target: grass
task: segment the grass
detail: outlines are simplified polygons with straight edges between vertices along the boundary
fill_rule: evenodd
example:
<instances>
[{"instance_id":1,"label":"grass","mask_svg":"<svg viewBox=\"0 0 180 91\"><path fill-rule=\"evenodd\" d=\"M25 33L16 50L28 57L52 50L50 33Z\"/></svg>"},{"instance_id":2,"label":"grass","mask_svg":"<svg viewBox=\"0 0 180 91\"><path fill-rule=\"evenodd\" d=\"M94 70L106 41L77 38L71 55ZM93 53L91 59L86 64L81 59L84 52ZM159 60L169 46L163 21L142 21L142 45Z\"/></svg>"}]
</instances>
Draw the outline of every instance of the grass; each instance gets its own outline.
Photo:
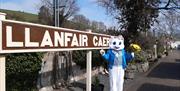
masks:
<instances>
[{"instance_id":1,"label":"grass","mask_svg":"<svg viewBox=\"0 0 180 91\"><path fill-rule=\"evenodd\" d=\"M38 15L24 12L20 11L16 11L10 10L0 9L0 12L6 13L7 14L6 18L8 19L22 21L30 22L37 23L38 21Z\"/></svg>"}]
</instances>

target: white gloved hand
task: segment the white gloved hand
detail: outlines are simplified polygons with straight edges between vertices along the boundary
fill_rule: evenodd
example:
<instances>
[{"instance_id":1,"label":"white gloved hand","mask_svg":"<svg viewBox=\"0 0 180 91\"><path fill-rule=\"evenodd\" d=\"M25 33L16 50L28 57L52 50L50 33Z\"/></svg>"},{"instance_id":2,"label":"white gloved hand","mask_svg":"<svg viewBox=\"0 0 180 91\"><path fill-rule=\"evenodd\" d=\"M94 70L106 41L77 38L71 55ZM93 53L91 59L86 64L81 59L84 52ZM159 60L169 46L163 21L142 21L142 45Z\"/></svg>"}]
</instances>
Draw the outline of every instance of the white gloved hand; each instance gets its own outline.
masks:
<instances>
[{"instance_id":1,"label":"white gloved hand","mask_svg":"<svg viewBox=\"0 0 180 91\"><path fill-rule=\"evenodd\" d=\"M102 55L106 54L105 53L105 52L102 48L100 51L101 56Z\"/></svg>"},{"instance_id":2,"label":"white gloved hand","mask_svg":"<svg viewBox=\"0 0 180 91\"><path fill-rule=\"evenodd\" d=\"M133 51L131 54L134 59L134 57L135 55Z\"/></svg>"}]
</instances>

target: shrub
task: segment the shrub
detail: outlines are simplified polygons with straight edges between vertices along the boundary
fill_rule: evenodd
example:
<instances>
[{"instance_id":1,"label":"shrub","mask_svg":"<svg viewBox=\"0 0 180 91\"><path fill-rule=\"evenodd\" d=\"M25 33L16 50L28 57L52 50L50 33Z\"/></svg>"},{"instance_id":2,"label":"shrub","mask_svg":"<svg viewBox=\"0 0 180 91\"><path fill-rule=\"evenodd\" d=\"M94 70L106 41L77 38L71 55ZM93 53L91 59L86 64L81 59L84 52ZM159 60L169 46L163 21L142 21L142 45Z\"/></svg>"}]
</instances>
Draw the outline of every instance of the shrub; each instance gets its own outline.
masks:
<instances>
[{"instance_id":1,"label":"shrub","mask_svg":"<svg viewBox=\"0 0 180 91\"><path fill-rule=\"evenodd\" d=\"M86 52L88 51L73 51L73 60L79 67L80 65L81 70L82 69L86 68ZM99 52L99 50L92 50L92 67L97 67L103 64L103 62L102 64L103 60Z\"/></svg>"},{"instance_id":2,"label":"shrub","mask_svg":"<svg viewBox=\"0 0 180 91\"><path fill-rule=\"evenodd\" d=\"M36 87L36 83L38 75L38 71L40 70L41 64L42 53L20 53L22 54L17 53L19 54L11 54L7 55L6 67L6 71L7 91L33 91Z\"/></svg>"},{"instance_id":3,"label":"shrub","mask_svg":"<svg viewBox=\"0 0 180 91\"><path fill-rule=\"evenodd\" d=\"M73 51L73 60L79 67L80 65L81 70L82 69L86 68L86 51L79 50L77 51Z\"/></svg>"},{"instance_id":4,"label":"shrub","mask_svg":"<svg viewBox=\"0 0 180 91\"><path fill-rule=\"evenodd\" d=\"M129 62L132 64L144 62L148 61L147 57L148 59L148 55L145 51L141 50L140 52L135 52L135 56L133 60L134 61Z\"/></svg>"}]
</instances>

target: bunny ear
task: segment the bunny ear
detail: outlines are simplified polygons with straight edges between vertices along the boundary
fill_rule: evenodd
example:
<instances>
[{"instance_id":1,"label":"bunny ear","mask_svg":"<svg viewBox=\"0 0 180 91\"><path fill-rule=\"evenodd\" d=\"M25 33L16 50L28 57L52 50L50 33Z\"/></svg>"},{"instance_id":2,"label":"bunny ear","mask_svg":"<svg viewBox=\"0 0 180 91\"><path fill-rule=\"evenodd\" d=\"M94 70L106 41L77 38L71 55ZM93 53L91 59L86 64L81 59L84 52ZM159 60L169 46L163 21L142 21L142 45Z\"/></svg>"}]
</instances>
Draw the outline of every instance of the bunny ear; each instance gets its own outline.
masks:
<instances>
[{"instance_id":1,"label":"bunny ear","mask_svg":"<svg viewBox=\"0 0 180 91\"><path fill-rule=\"evenodd\" d=\"M111 36L109 40L109 43L111 43L114 38L114 36Z\"/></svg>"},{"instance_id":2,"label":"bunny ear","mask_svg":"<svg viewBox=\"0 0 180 91\"><path fill-rule=\"evenodd\" d=\"M112 36L111 35L110 40L112 40L116 37L114 36Z\"/></svg>"},{"instance_id":3,"label":"bunny ear","mask_svg":"<svg viewBox=\"0 0 180 91\"><path fill-rule=\"evenodd\" d=\"M119 34L118 39L123 40L124 40L123 36L121 34L120 36Z\"/></svg>"}]
</instances>

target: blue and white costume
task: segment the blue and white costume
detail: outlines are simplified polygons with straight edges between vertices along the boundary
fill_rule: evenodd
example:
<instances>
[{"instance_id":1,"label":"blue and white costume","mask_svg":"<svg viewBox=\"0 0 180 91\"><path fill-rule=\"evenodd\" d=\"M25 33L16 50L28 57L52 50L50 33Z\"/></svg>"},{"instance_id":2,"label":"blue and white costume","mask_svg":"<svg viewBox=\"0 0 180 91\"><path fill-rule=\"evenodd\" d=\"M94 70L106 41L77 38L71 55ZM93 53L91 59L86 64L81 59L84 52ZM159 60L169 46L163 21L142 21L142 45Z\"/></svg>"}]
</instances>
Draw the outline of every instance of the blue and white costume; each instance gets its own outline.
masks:
<instances>
[{"instance_id":1,"label":"blue and white costume","mask_svg":"<svg viewBox=\"0 0 180 91\"><path fill-rule=\"evenodd\" d=\"M113 37L110 39L110 43L109 44L110 48L107 52L106 54L104 51L100 50L102 51L100 51L103 58L108 61L109 65L108 64L109 68L109 72L110 86L110 91L123 91L124 75L124 71L127 66L127 61L130 61L133 57L134 56L132 52L132 55L131 53L127 53L124 49L124 38L121 36L116 36L118 37Z\"/></svg>"}]
</instances>

